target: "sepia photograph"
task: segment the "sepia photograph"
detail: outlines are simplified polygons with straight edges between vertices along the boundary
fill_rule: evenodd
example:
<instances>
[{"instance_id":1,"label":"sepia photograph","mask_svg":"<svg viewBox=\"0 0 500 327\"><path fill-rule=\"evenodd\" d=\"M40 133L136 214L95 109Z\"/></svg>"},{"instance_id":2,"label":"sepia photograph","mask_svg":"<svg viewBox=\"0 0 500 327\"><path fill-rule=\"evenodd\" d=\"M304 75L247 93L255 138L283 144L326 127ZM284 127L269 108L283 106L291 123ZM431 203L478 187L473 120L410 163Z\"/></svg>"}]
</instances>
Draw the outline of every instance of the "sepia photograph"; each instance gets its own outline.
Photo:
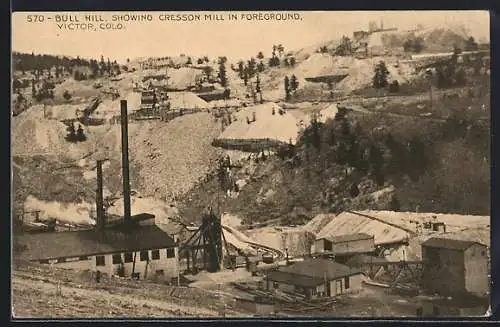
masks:
<instances>
[{"instance_id":1,"label":"sepia photograph","mask_svg":"<svg viewBox=\"0 0 500 327\"><path fill-rule=\"evenodd\" d=\"M375 318L424 319L491 316L490 227L490 102L490 22L489 11L217 11L12 12L11 168L12 227L11 302L12 318L58 319L135 318Z\"/></svg>"}]
</instances>

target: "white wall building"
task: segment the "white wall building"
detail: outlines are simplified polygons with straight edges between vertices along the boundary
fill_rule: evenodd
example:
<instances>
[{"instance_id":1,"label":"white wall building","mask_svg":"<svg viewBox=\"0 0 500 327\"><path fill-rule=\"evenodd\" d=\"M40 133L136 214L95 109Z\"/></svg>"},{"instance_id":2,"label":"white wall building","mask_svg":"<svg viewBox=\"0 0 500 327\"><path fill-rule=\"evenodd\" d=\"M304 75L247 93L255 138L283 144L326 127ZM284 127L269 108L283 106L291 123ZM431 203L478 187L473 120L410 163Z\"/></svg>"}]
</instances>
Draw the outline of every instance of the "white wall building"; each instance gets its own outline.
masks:
<instances>
[{"instance_id":1,"label":"white wall building","mask_svg":"<svg viewBox=\"0 0 500 327\"><path fill-rule=\"evenodd\" d=\"M130 277L133 271L138 274L140 279L151 279L169 281L178 277L178 248L173 238L155 225L148 226L136 226L132 229L128 230L117 228L108 228L101 230L87 230L30 234L19 236L19 242L27 247L19 254L19 258L44 264L53 264L57 267L75 269L98 271L111 275L118 275L122 267L124 275Z\"/></svg>"}]
</instances>

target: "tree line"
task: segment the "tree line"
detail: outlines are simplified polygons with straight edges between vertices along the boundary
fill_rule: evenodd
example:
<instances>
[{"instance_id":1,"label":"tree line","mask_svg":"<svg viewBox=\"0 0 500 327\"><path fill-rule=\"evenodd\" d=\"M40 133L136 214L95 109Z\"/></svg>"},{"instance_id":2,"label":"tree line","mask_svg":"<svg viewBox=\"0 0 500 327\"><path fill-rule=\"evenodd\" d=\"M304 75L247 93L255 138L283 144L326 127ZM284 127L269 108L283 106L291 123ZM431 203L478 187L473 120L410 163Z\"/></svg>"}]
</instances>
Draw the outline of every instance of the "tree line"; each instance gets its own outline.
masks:
<instances>
[{"instance_id":1,"label":"tree line","mask_svg":"<svg viewBox=\"0 0 500 327\"><path fill-rule=\"evenodd\" d=\"M53 77L58 78L66 74L74 75L75 80L90 79L105 76L113 76L121 74L122 70L127 71L127 66L121 66L115 61L111 61L108 57L106 61L102 55L100 60L92 59L83 59L78 56L75 58L71 58L64 56L58 56L42 54L28 53L13 52L13 69L20 71L24 74L27 70L33 72L37 81L47 70L49 79ZM81 71L79 67L85 67L89 68L89 73Z\"/></svg>"}]
</instances>

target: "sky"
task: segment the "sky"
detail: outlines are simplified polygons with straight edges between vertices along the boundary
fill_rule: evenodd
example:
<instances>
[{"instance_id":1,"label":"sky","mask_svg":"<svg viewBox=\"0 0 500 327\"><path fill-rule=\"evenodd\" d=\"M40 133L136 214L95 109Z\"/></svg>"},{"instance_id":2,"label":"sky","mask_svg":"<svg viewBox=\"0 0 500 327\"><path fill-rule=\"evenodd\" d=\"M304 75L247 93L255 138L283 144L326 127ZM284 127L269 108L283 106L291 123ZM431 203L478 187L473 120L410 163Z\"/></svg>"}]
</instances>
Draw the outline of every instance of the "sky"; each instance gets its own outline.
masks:
<instances>
[{"instance_id":1,"label":"sky","mask_svg":"<svg viewBox=\"0 0 500 327\"><path fill-rule=\"evenodd\" d=\"M203 18L199 21L163 21L159 18L172 14L183 14L178 12L150 12L153 17L153 21L122 22L124 28L120 30L109 28L113 23L116 28L118 23L112 21L113 15L138 14L147 14L148 12L97 12L90 13L80 12L67 13L57 12L35 13L17 12L12 15L12 50L22 52L74 56L99 59L101 55L107 58L121 62L138 57L188 55L195 57L206 55L212 57L224 55L232 59L241 59L256 55L258 51L263 51L266 56L270 54L273 44L282 44L286 50L295 50L319 43L335 39L343 35L351 35L354 30L367 30L369 21L383 21L384 27L396 27L401 30L415 28L419 23L426 27L446 27L462 25L478 40L489 40L489 13L485 11L371 11L319 12L289 12L300 14L300 20L281 20L261 21L241 19L241 12L233 12L238 16L238 20L228 21L228 12L210 13L222 15L224 21L211 21L203 19L205 12L198 12ZM88 24L84 20L86 14L99 15L108 22L108 29L99 29L99 23L92 23L98 30L70 30L58 27L55 15L65 15L79 20L78 24ZM44 16L44 22L34 22L34 14ZM31 15L32 22L28 22L28 15ZM283 14L288 12L275 12Z\"/></svg>"}]
</instances>

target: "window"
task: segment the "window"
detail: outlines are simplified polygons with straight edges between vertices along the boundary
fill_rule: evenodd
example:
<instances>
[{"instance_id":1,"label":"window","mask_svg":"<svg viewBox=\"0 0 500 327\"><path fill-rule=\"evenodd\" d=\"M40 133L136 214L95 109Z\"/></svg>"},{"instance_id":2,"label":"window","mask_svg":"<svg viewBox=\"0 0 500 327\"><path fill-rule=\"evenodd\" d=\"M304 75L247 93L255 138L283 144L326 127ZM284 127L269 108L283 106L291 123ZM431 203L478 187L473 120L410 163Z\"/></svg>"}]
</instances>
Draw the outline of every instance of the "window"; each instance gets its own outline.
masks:
<instances>
[{"instance_id":1,"label":"window","mask_svg":"<svg viewBox=\"0 0 500 327\"><path fill-rule=\"evenodd\" d=\"M317 293L317 289L316 288L312 288L311 291L311 295L315 296Z\"/></svg>"},{"instance_id":2,"label":"window","mask_svg":"<svg viewBox=\"0 0 500 327\"><path fill-rule=\"evenodd\" d=\"M171 258L175 257L175 252L174 248L167 248L166 250L166 254L167 258Z\"/></svg>"},{"instance_id":3,"label":"window","mask_svg":"<svg viewBox=\"0 0 500 327\"><path fill-rule=\"evenodd\" d=\"M324 240L324 250L327 251L332 251L332 243L330 241L326 240Z\"/></svg>"},{"instance_id":4,"label":"window","mask_svg":"<svg viewBox=\"0 0 500 327\"><path fill-rule=\"evenodd\" d=\"M116 254L112 256L112 260L113 264L119 264L123 261L122 260L121 254Z\"/></svg>"},{"instance_id":5,"label":"window","mask_svg":"<svg viewBox=\"0 0 500 327\"><path fill-rule=\"evenodd\" d=\"M59 258L58 260L57 258L57 263L61 263L66 262L66 258Z\"/></svg>"},{"instance_id":6,"label":"window","mask_svg":"<svg viewBox=\"0 0 500 327\"><path fill-rule=\"evenodd\" d=\"M127 263L133 262L133 253L129 252L127 253L125 253L124 256L124 262Z\"/></svg>"},{"instance_id":7,"label":"window","mask_svg":"<svg viewBox=\"0 0 500 327\"><path fill-rule=\"evenodd\" d=\"M87 256L81 256L80 255L79 260L87 260L90 258Z\"/></svg>"},{"instance_id":8,"label":"window","mask_svg":"<svg viewBox=\"0 0 500 327\"><path fill-rule=\"evenodd\" d=\"M161 276L164 275L164 270L156 270L156 274L157 276Z\"/></svg>"},{"instance_id":9,"label":"window","mask_svg":"<svg viewBox=\"0 0 500 327\"><path fill-rule=\"evenodd\" d=\"M350 280L349 276L348 276L344 278L344 283L345 289L349 289L350 287Z\"/></svg>"},{"instance_id":10,"label":"window","mask_svg":"<svg viewBox=\"0 0 500 327\"><path fill-rule=\"evenodd\" d=\"M141 251L140 254L140 260L143 261L148 261L149 259L149 255L148 251Z\"/></svg>"},{"instance_id":11,"label":"window","mask_svg":"<svg viewBox=\"0 0 500 327\"><path fill-rule=\"evenodd\" d=\"M105 266L105 256L101 256L103 255L99 256L96 256L96 266Z\"/></svg>"},{"instance_id":12,"label":"window","mask_svg":"<svg viewBox=\"0 0 500 327\"><path fill-rule=\"evenodd\" d=\"M152 260L159 260L160 258L160 254L159 250L152 250L151 255L152 253Z\"/></svg>"}]
</instances>

